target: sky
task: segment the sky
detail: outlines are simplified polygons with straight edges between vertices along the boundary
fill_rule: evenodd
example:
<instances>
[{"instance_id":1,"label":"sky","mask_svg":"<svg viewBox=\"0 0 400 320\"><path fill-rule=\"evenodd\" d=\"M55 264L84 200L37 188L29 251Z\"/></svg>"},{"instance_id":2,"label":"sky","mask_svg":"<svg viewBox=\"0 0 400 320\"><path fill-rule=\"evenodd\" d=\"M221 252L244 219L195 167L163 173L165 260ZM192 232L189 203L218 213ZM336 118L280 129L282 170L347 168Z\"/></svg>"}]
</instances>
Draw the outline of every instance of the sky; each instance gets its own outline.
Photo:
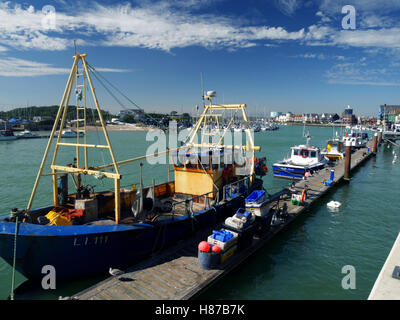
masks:
<instances>
[{"instance_id":1,"label":"sky","mask_svg":"<svg viewBox=\"0 0 400 320\"><path fill-rule=\"evenodd\" d=\"M28 105L59 105L73 60L75 39L79 53L88 53L87 59L101 74L147 112L168 112L173 111L195 113L196 105L202 105L201 90L217 90L216 103L247 103L249 115L269 115L270 111L305 113L342 112L347 105L351 105L357 115L376 116L380 104L400 104L400 0L248 0L237 1L233 0L97 1L58 0L54 1L0 1L0 111ZM123 108L95 81L96 92L102 108L115 113ZM342 11L345 5L352 5L355 11L354 19L349 20L349 11ZM355 29L345 29L343 23L355 21ZM130 103L124 100L124 107L131 108Z\"/></svg>"}]
</instances>

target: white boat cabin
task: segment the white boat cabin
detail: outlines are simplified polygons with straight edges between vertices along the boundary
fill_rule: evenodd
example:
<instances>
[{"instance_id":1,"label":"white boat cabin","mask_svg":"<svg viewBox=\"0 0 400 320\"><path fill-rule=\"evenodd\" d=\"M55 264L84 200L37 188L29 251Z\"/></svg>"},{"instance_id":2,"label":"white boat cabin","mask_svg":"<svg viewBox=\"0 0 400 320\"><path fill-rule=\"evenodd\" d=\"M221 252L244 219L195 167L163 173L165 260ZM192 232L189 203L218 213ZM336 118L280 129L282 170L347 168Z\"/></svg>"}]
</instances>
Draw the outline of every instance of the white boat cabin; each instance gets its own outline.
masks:
<instances>
[{"instance_id":1,"label":"white boat cabin","mask_svg":"<svg viewBox=\"0 0 400 320\"><path fill-rule=\"evenodd\" d=\"M291 148L292 150L290 161L293 164L303 166L308 166L313 165L319 163L322 157L320 149L316 147L309 147L305 145L300 145Z\"/></svg>"}]
</instances>

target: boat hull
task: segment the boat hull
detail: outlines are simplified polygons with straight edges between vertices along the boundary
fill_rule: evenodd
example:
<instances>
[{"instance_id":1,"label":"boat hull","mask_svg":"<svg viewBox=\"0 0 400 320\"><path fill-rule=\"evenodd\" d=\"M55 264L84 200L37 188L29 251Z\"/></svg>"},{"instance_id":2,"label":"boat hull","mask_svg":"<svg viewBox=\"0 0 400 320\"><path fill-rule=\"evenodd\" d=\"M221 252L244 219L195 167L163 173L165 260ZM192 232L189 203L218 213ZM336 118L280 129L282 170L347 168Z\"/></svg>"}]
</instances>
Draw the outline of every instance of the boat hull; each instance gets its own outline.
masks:
<instances>
[{"instance_id":1,"label":"boat hull","mask_svg":"<svg viewBox=\"0 0 400 320\"><path fill-rule=\"evenodd\" d=\"M0 141L8 141L15 140L18 138L15 136L0 136Z\"/></svg>"},{"instance_id":2,"label":"boat hull","mask_svg":"<svg viewBox=\"0 0 400 320\"><path fill-rule=\"evenodd\" d=\"M318 171L324 167L326 163L323 163L312 166L298 166L287 164L282 164L278 163L273 165L273 171L274 177L289 179L299 179L297 180L303 179L305 172L310 170L314 171Z\"/></svg>"},{"instance_id":3,"label":"boat hull","mask_svg":"<svg viewBox=\"0 0 400 320\"><path fill-rule=\"evenodd\" d=\"M124 269L169 246L198 230L215 225L244 205L244 196L238 196L230 200L197 212L192 216L188 215L157 221L151 224L144 223L126 224L83 225L77 226L46 226L24 223L19 224L16 255L16 270L30 280L40 280L45 274L41 272L44 266L49 265L55 267L57 280L62 280L107 274L110 267ZM2 220L0 224L0 256L12 266L13 258L15 223Z\"/></svg>"},{"instance_id":4,"label":"boat hull","mask_svg":"<svg viewBox=\"0 0 400 320\"><path fill-rule=\"evenodd\" d=\"M330 160L328 161L337 161L342 159L344 157L340 154L323 154L325 153L321 154Z\"/></svg>"}]
</instances>

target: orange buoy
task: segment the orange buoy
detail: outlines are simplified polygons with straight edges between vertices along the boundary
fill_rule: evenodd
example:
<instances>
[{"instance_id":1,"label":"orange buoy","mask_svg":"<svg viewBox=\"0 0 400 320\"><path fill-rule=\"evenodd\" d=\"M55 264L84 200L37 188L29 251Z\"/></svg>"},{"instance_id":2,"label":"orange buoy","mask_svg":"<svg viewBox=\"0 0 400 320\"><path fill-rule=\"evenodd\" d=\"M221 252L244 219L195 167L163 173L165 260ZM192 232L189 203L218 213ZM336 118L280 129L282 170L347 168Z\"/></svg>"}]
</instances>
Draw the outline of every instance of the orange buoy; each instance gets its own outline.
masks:
<instances>
[{"instance_id":1,"label":"orange buoy","mask_svg":"<svg viewBox=\"0 0 400 320\"><path fill-rule=\"evenodd\" d=\"M304 188L302 192L301 199L301 203L305 203L304 202L306 198L306 189Z\"/></svg>"},{"instance_id":2,"label":"orange buoy","mask_svg":"<svg viewBox=\"0 0 400 320\"><path fill-rule=\"evenodd\" d=\"M199 251L204 252L209 252L210 248L210 246L208 242L207 241L203 241L199 243L198 247Z\"/></svg>"},{"instance_id":3,"label":"orange buoy","mask_svg":"<svg viewBox=\"0 0 400 320\"><path fill-rule=\"evenodd\" d=\"M219 246L215 245L213 246L212 247L212 252L216 253L216 254L220 253L221 249Z\"/></svg>"}]
</instances>

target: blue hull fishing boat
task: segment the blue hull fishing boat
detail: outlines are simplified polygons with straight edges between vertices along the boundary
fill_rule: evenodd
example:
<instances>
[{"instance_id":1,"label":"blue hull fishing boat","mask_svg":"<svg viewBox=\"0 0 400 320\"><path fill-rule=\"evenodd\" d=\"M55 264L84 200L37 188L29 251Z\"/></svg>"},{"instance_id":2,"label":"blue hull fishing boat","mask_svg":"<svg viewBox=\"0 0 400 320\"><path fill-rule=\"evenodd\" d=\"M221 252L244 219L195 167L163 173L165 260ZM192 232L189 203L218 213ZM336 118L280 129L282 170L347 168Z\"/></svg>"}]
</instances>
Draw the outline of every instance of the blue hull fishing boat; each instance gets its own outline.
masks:
<instances>
[{"instance_id":1,"label":"blue hull fishing boat","mask_svg":"<svg viewBox=\"0 0 400 320\"><path fill-rule=\"evenodd\" d=\"M117 162L115 158L93 86L91 76L99 76L96 70L86 62L86 54L75 54L74 62L27 207L23 210L13 209L10 215L0 220L0 256L28 279L39 280L45 275L41 272L45 266L55 267L57 280L106 274L110 268L124 269L194 233L203 228L214 226L244 205L246 197L252 192L263 188L261 179L256 177L264 171L253 159L255 151L259 151L260 147L255 146L248 124L246 131L249 141L246 145L222 145L223 137L229 130L215 130L207 135L222 134L218 143L195 143L201 123L217 123L215 110L227 110L242 111L244 121L248 123L244 104L230 105L212 105L212 99L216 94L212 90L204 97L210 101L183 145L178 148ZM140 185L138 189L134 183L130 189L120 188L120 166L162 155L168 155L168 173L171 159L175 175L175 180L155 185L154 178L151 186L143 187L142 162L140 166ZM86 143L86 84L89 84L106 143L94 145ZM61 135L54 137L58 126L61 133L64 128L69 100L75 81L77 98L77 111L76 132L81 133L76 135L76 143L62 142ZM31 208L41 176L52 176L52 205L36 209ZM89 166L89 150L107 150L112 160L111 164L95 167ZM98 192L84 183L83 176L98 179L112 179L115 189ZM58 149L71 147L77 152L74 159L70 165L57 164ZM48 155L55 140L55 144L49 173L43 172ZM244 162L235 160L246 154Z\"/></svg>"},{"instance_id":2,"label":"blue hull fishing boat","mask_svg":"<svg viewBox=\"0 0 400 320\"><path fill-rule=\"evenodd\" d=\"M172 219L155 221L151 223L123 223L117 224L113 221L101 221L91 224L66 226L40 225L29 223L18 223L18 230L15 269L29 279L40 279L45 275L41 272L44 266L49 265L55 267L57 280L107 274L110 267L124 269L155 253L200 229L216 224L244 204L243 196L238 196L229 200L229 204L218 205L198 211L193 216L187 215L176 216ZM0 224L0 255L8 264L13 265L13 260L15 229L16 224L3 220ZM30 212L35 215L41 210ZM49 211L53 207L48 207L44 211Z\"/></svg>"},{"instance_id":3,"label":"blue hull fishing boat","mask_svg":"<svg viewBox=\"0 0 400 320\"><path fill-rule=\"evenodd\" d=\"M330 161L321 154L321 150L318 148L309 146L310 137L308 133L307 137L307 144L303 145L295 146L291 148L291 154L290 158L281 160L283 161L273 164L273 173L275 177L291 179L303 179L307 172L311 174L323 168Z\"/></svg>"}]
</instances>

